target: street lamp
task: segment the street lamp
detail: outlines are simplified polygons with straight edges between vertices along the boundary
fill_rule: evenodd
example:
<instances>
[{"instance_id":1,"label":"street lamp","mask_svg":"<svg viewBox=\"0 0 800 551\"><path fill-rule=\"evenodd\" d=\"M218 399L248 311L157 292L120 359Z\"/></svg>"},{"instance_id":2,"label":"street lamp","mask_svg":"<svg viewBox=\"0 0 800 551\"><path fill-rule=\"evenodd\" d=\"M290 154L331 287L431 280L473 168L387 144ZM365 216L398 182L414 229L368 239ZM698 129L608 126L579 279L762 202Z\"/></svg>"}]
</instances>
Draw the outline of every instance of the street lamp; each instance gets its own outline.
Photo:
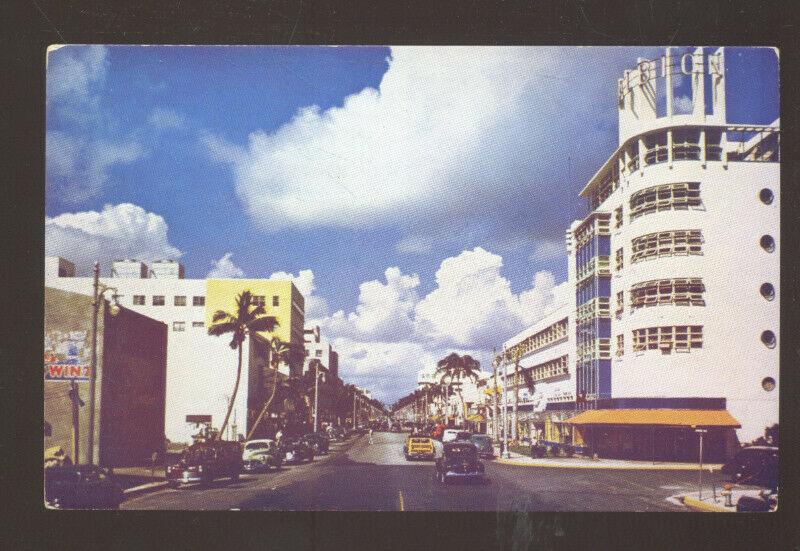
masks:
<instances>
[{"instance_id":1,"label":"street lamp","mask_svg":"<svg viewBox=\"0 0 800 551\"><path fill-rule=\"evenodd\" d=\"M699 478L698 499L702 501L702 485L703 463L703 436L708 432L707 429L697 428L696 427L695 431L699 436Z\"/></svg>"},{"instance_id":2,"label":"street lamp","mask_svg":"<svg viewBox=\"0 0 800 551\"><path fill-rule=\"evenodd\" d=\"M90 383L90 398L88 449L89 466L94 464L94 444L95 422L96 391L97 352L98 322L100 303L101 299L105 301L104 294L109 290L113 292L112 297L114 304L110 306L109 311L112 316L118 315L120 308L118 302L117 288L105 285L99 282L99 275L100 267L99 262L95 262L93 270L93 299L92 304L93 308L92 331L91 366Z\"/></svg>"},{"instance_id":3,"label":"street lamp","mask_svg":"<svg viewBox=\"0 0 800 551\"><path fill-rule=\"evenodd\" d=\"M503 448L506 460L510 458L510 454L508 448L508 403L507 380L507 370L508 366L507 359L507 351L504 345L503 350L503 418L503 441L504 445Z\"/></svg>"},{"instance_id":4,"label":"street lamp","mask_svg":"<svg viewBox=\"0 0 800 551\"><path fill-rule=\"evenodd\" d=\"M318 359L312 359L311 362L313 362L315 366L315 384L314 407L314 422L313 431L314 433L318 432L318 408L319 386L319 379L320 375L319 370L321 363Z\"/></svg>"}]
</instances>

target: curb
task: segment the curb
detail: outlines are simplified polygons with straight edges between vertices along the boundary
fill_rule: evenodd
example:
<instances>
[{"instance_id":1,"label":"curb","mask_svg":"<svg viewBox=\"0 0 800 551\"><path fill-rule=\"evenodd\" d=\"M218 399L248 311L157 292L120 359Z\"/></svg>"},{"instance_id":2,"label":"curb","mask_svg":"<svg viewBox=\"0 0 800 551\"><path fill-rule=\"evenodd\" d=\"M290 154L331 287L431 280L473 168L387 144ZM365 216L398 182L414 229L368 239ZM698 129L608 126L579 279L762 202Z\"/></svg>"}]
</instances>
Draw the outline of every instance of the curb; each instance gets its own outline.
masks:
<instances>
[{"instance_id":1,"label":"curb","mask_svg":"<svg viewBox=\"0 0 800 551\"><path fill-rule=\"evenodd\" d=\"M695 511L704 512L732 513L736 512L735 508L731 508L705 502L699 500L688 496L684 496L679 498L685 506Z\"/></svg>"},{"instance_id":2,"label":"curb","mask_svg":"<svg viewBox=\"0 0 800 551\"><path fill-rule=\"evenodd\" d=\"M519 466L543 468L585 469L606 470L643 470L656 471L660 470L683 471L695 471L699 470L697 466L677 465L602 465L580 464L566 464L538 463L528 462L511 459L497 458L494 462L503 464ZM719 469L715 466L714 471Z\"/></svg>"}]
</instances>

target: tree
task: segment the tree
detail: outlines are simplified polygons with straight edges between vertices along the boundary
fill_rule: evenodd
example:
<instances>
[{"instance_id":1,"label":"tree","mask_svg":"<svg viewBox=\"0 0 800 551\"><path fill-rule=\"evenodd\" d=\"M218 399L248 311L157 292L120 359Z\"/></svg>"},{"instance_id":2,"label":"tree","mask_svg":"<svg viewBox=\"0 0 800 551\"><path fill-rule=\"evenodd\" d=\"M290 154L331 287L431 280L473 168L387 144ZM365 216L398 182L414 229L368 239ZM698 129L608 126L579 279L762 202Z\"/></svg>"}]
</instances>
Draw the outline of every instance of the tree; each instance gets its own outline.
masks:
<instances>
[{"instance_id":1,"label":"tree","mask_svg":"<svg viewBox=\"0 0 800 551\"><path fill-rule=\"evenodd\" d=\"M236 309L233 314L219 309L213 314L212 323L208 330L208 334L214 336L220 336L231 333L232 337L230 344L231 348L238 351L237 375L232 395L223 424L219 432L220 438L227 426L238 391L242 369L243 343L252 332L273 331L278 324L276 317L266 315L265 306L254 304L251 292L246 290L239 294L236 298Z\"/></svg>"},{"instance_id":2,"label":"tree","mask_svg":"<svg viewBox=\"0 0 800 551\"><path fill-rule=\"evenodd\" d=\"M453 381L461 382L464 378L476 378L480 367L480 363L469 355L461 356L454 352L437 362L437 368L435 374L442 383L446 385L448 389L452 386ZM458 392L462 407L462 413L465 415L464 411L466 408L461 391Z\"/></svg>"},{"instance_id":3,"label":"tree","mask_svg":"<svg viewBox=\"0 0 800 551\"><path fill-rule=\"evenodd\" d=\"M521 350L519 347L515 347L513 354L514 364L514 395L513 414L512 437L513 440L517 440L518 436L518 416L519 394L519 372L520 366Z\"/></svg>"},{"instance_id":4,"label":"tree","mask_svg":"<svg viewBox=\"0 0 800 551\"><path fill-rule=\"evenodd\" d=\"M273 377L272 390L261 411L247 435L247 440L251 439L262 419L269 409L275 397L278 386L278 370L280 363L288 361L289 353L291 349L290 345L281 341L278 337L273 337L268 344L270 356L269 361L272 367L273 373Z\"/></svg>"},{"instance_id":5,"label":"tree","mask_svg":"<svg viewBox=\"0 0 800 551\"><path fill-rule=\"evenodd\" d=\"M493 399L492 424L493 428L493 436L495 441L499 440L499 428L498 424L499 416L498 393L497 374L497 368L501 362L500 357L495 354L492 364L493 366L493 387L492 391Z\"/></svg>"}]
</instances>

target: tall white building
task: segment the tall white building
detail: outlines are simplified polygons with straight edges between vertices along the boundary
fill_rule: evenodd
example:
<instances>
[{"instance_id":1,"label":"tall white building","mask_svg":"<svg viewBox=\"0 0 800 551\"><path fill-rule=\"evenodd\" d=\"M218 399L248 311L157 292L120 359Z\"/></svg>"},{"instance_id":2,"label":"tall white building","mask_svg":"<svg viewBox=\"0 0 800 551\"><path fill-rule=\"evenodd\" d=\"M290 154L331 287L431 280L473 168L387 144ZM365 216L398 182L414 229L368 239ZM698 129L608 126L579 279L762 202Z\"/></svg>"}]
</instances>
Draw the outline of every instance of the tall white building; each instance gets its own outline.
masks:
<instances>
[{"instance_id":1,"label":"tall white building","mask_svg":"<svg viewBox=\"0 0 800 551\"><path fill-rule=\"evenodd\" d=\"M725 53L722 48L712 52L699 48L679 56L668 48L661 60L642 60L619 81L619 145L580 193L590 203L590 215L570 227L569 268L575 275L576 321L576 389L581 408L602 409L609 398L616 409L726 409L740 425L738 440L749 441L763 434L765 426L778 422L780 191L779 124L728 124L726 120ZM674 96L679 78L691 81L691 97ZM616 447L626 447L624 434Z\"/></svg>"}]
</instances>

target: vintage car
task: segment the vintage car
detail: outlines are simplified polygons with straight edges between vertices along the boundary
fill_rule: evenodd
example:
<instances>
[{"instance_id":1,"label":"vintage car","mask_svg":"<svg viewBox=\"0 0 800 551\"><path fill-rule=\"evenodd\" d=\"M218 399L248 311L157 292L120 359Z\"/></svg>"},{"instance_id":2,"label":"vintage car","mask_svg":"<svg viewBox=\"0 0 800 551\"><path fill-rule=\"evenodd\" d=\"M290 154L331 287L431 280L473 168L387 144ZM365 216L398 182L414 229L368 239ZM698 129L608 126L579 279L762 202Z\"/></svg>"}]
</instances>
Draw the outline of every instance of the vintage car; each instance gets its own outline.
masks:
<instances>
[{"instance_id":1,"label":"vintage car","mask_svg":"<svg viewBox=\"0 0 800 551\"><path fill-rule=\"evenodd\" d=\"M270 439L258 439L245 442L242 455L243 469L248 472L260 472L267 471L273 467L277 470L280 470L283 460L282 456L275 441Z\"/></svg>"},{"instance_id":2,"label":"vintage car","mask_svg":"<svg viewBox=\"0 0 800 551\"><path fill-rule=\"evenodd\" d=\"M777 490L778 484L778 448L770 446L748 446L739 450L733 458L722 467L721 472L730 475L730 481L737 484L759 486L773 490Z\"/></svg>"},{"instance_id":3,"label":"vintage car","mask_svg":"<svg viewBox=\"0 0 800 551\"><path fill-rule=\"evenodd\" d=\"M303 440L313 449L315 455L328 454L330 440L326 434L319 432L316 433L309 433L303 436Z\"/></svg>"},{"instance_id":4,"label":"vintage car","mask_svg":"<svg viewBox=\"0 0 800 551\"><path fill-rule=\"evenodd\" d=\"M436 479L443 484L455 479L486 481L484 465L478 459L478 451L475 445L467 441L457 441L443 444L442 456L436 459Z\"/></svg>"},{"instance_id":5,"label":"vintage car","mask_svg":"<svg viewBox=\"0 0 800 551\"><path fill-rule=\"evenodd\" d=\"M117 509L123 500L123 491L121 485L114 480L113 472L108 469L92 465L77 465L66 464L46 468L44 472L45 503L47 508L66 509Z\"/></svg>"},{"instance_id":6,"label":"vintage car","mask_svg":"<svg viewBox=\"0 0 800 551\"><path fill-rule=\"evenodd\" d=\"M460 429L445 429L442 435L442 442L452 442L458 440L462 440L469 441L471 434L469 431L465 431Z\"/></svg>"},{"instance_id":7,"label":"vintage car","mask_svg":"<svg viewBox=\"0 0 800 551\"><path fill-rule=\"evenodd\" d=\"M296 437L289 437L284 439L280 446L280 449L285 463L300 463L304 461L313 462L314 455L314 451L302 438Z\"/></svg>"},{"instance_id":8,"label":"vintage car","mask_svg":"<svg viewBox=\"0 0 800 551\"><path fill-rule=\"evenodd\" d=\"M168 484L172 487L177 487L183 484L198 483L207 484L218 478L229 477L233 480L238 479L243 467L241 443L221 440L212 440L193 444L182 453L178 462L167 467L166 476Z\"/></svg>"},{"instance_id":9,"label":"vintage car","mask_svg":"<svg viewBox=\"0 0 800 551\"><path fill-rule=\"evenodd\" d=\"M469 439L476 447L478 451L478 456L482 459L491 459L495 458L492 438L490 436L481 434L471 434Z\"/></svg>"},{"instance_id":10,"label":"vintage car","mask_svg":"<svg viewBox=\"0 0 800 551\"><path fill-rule=\"evenodd\" d=\"M406 441L403 448L405 459L408 461L417 459L432 460L434 459L434 446L433 441L430 437L414 436L409 436Z\"/></svg>"}]
</instances>

